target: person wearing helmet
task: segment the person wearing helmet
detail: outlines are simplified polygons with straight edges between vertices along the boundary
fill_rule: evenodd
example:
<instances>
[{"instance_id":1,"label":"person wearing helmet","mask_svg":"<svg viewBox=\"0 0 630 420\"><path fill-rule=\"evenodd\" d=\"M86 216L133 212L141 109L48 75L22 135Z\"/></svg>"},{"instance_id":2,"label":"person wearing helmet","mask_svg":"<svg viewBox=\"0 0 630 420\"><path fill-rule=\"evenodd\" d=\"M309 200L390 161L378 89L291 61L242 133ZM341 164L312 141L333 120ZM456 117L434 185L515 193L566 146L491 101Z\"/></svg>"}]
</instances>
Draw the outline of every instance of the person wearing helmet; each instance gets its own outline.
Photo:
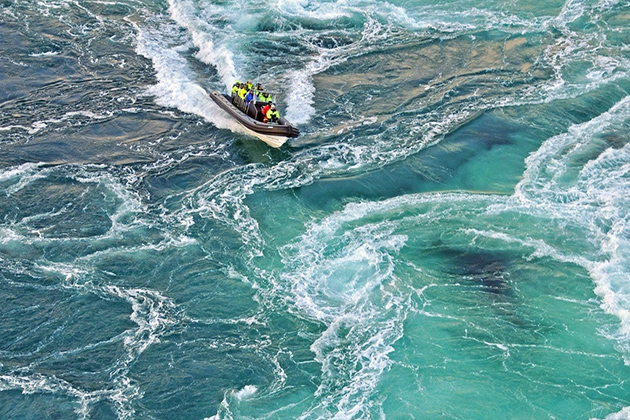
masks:
<instances>
[{"instance_id":1,"label":"person wearing helmet","mask_svg":"<svg viewBox=\"0 0 630 420\"><path fill-rule=\"evenodd\" d=\"M264 122L278 122L278 121L280 117L275 105L273 103L270 108L267 112L265 117Z\"/></svg>"}]
</instances>

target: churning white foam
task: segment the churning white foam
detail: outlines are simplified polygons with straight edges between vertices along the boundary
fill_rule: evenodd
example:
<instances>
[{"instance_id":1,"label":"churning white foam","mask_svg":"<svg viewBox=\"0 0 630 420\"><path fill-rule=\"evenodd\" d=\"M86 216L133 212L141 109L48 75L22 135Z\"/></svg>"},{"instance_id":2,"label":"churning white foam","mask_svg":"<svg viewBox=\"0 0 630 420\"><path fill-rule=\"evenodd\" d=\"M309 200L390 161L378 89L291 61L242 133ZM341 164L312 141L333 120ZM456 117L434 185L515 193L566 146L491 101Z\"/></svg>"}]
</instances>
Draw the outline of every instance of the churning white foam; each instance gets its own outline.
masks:
<instances>
[{"instance_id":1,"label":"churning white foam","mask_svg":"<svg viewBox=\"0 0 630 420\"><path fill-rule=\"evenodd\" d=\"M394 258L406 242L406 236L392 233L395 225L387 221L372 223L359 223L359 227L349 227L374 210L371 204L347 205L344 211L336 213L309 227L306 233L281 250L285 269L279 275L293 304L293 309L300 315L324 324L327 328L310 346L321 366L321 382L315 394L316 402L299 419L358 418L369 416L377 403L373 397L382 375L392 365L388 355L394 350L392 346L402 335L402 325L407 313L409 293L400 283L394 272Z\"/></svg>"},{"instance_id":2,"label":"churning white foam","mask_svg":"<svg viewBox=\"0 0 630 420\"><path fill-rule=\"evenodd\" d=\"M203 20L198 17L199 12L192 1L186 0L169 0L169 11L173 20L188 31L194 45L198 50L195 57L204 63L213 65L217 70L226 88L231 88L232 84L237 77L237 73L233 61L233 54L226 44L230 41L225 40L221 43L217 44L214 38L219 34L231 30L228 28L220 28L212 27L208 20Z\"/></svg>"},{"instance_id":3,"label":"churning white foam","mask_svg":"<svg viewBox=\"0 0 630 420\"><path fill-rule=\"evenodd\" d=\"M173 40L163 33L176 34L176 29L163 23L158 29L138 28L137 47L138 53L152 60L158 81L158 83L148 89L147 94L155 95L157 104L164 106L176 108L184 112L200 116L217 127L243 133L244 129L220 109L209 96L207 91L196 82L187 62L182 53L188 49L185 43L172 44Z\"/></svg>"},{"instance_id":4,"label":"churning white foam","mask_svg":"<svg viewBox=\"0 0 630 420\"><path fill-rule=\"evenodd\" d=\"M618 317L621 324L618 339L623 346L626 356L630 359L630 274L630 161L630 142L619 148L609 147L599 152L596 147L600 137L619 129L630 120L630 96L621 100L607 111L590 121L572 126L567 133L550 138L534 153L527 158L524 178L516 187L513 205L522 207L522 211L549 212L561 215L582 226L590 242L598 244L599 252L595 255L585 256L586 260L575 261L588 270L596 284L595 291L602 300L601 306L605 311ZM593 156L576 171L576 163L588 156Z\"/></svg>"},{"instance_id":5,"label":"churning white foam","mask_svg":"<svg viewBox=\"0 0 630 420\"><path fill-rule=\"evenodd\" d=\"M246 386L241 389L241 390L234 392L234 396L239 400L242 400L247 398L250 397L256 393L257 389L257 387L253 385L246 385Z\"/></svg>"}]
</instances>

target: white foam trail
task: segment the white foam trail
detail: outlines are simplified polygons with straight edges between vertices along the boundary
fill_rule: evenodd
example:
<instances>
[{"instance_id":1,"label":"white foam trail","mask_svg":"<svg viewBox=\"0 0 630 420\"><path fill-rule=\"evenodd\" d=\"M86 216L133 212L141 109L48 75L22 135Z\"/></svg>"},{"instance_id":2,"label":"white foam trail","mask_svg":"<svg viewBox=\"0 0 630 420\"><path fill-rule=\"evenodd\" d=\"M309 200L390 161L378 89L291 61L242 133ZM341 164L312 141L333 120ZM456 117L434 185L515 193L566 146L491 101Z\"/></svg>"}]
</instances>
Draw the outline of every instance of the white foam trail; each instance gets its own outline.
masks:
<instances>
[{"instance_id":1,"label":"white foam trail","mask_svg":"<svg viewBox=\"0 0 630 420\"><path fill-rule=\"evenodd\" d=\"M198 115L219 128L228 129L236 132L245 133L244 129L235 121L224 113L214 102L200 85L194 81L186 59L181 54L181 45L169 46L161 31L170 31L174 29L162 26L159 32L138 28L137 46L136 52L152 60L158 81L158 83L148 89L147 94L156 96L156 101L159 105L176 108L184 112Z\"/></svg>"},{"instance_id":2,"label":"white foam trail","mask_svg":"<svg viewBox=\"0 0 630 420\"><path fill-rule=\"evenodd\" d=\"M169 11L173 20L188 31L191 37L193 43L199 50L196 55L196 58L205 63L215 66L221 78L225 85L226 89L230 89L233 83L237 78L237 74L233 60L233 54L224 42L217 46L213 37L222 32L229 31L229 29L212 27L208 22L201 19L197 16L199 12L192 1L186 0L169 0Z\"/></svg>"}]
</instances>

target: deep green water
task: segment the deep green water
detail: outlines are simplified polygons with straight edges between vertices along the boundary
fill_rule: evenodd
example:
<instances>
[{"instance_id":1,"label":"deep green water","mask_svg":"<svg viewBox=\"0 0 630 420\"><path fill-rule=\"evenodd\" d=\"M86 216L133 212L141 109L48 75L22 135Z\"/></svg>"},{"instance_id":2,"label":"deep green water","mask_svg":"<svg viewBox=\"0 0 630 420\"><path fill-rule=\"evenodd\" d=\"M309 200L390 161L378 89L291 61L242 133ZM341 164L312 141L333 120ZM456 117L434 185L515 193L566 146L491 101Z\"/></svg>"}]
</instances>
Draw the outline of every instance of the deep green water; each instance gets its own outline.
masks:
<instances>
[{"instance_id":1,"label":"deep green water","mask_svg":"<svg viewBox=\"0 0 630 420\"><path fill-rule=\"evenodd\" d=\"M193 0L147 1L0 0L0 343L0 419L630 419L630 3L622 1L418 1L256 2ZM245 135L207 96L209 90L226 90L236 78L257 80L277 93L280 111L300 127L302 135L278 150Z\"/></svg>"}]
</instances>

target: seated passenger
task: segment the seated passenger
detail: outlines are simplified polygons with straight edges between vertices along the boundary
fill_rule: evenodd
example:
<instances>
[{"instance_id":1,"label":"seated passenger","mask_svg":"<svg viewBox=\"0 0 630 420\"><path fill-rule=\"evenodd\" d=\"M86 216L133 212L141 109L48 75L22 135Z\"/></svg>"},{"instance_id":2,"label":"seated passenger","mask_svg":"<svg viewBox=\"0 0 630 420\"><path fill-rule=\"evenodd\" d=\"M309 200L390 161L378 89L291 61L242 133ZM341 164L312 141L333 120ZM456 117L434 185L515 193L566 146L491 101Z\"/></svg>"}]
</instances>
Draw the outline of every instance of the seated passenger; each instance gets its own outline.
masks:
<instances>
[{"instance_id":1,"label":"seated passenger","mask_svg":"<svg viewBox=\"0 0 630 420\"><path fill-rule=\"evenodd\" d=\"M240 81L236 80L232 87L232 96L234 97L237 95L240 88Z\"/></svg>"},{"instance_id":2,"label":"seated passenger","mask_svg":"<svg viewBox=\"0 0 630 420\"><path fill-rule=\"evenodd\" d=\"M248 92L247 87L246 89L246 84L242 83L238 92L238 96L242 99L244 100Z\"/></svg>"},{"instance_id":3,"label":"seated passenger","mask_svg":"<svg viewBox=\"0 0 630 420\"><path fill-rule=\"evenodd\" d=\"M267 113L265 118L263 122L267 123L270 122L278 122L278 121L280 117L278 112L276 109L275 105L272 104L271 107Z\"/></svg>"},{"instance_id":4,"label":"seated passenger","mask_svg":"<svg viewBox=\"0 0 630 420\"><path fill-rule=\"evenodd\" d=\"M261 110L262 115L263 115L265 118L267 113L271 107L272 103L270 100Z\"/></svg>"},{"instance_id":5,"label":"seated passenger","mask_svg":"<svg viewBox=\"0 0 630 420\"><path fill-rule=\"evenodd\" d=\"M262 102L273 102L273 100L270 94L266 92L260 92L258 96L258 100Z\"/></svg>"},{"instance_id":6,"label":"seated passenger","mask_svg":"<svg viewBox=\"0 0 630 420\"><path fill-rule=\"evenodd\" d=\"M254 92L251 88L245 98L246 107L247 106L249 106L249 104L253 99L254 101Z\"/></svg>"}]
</instances>

